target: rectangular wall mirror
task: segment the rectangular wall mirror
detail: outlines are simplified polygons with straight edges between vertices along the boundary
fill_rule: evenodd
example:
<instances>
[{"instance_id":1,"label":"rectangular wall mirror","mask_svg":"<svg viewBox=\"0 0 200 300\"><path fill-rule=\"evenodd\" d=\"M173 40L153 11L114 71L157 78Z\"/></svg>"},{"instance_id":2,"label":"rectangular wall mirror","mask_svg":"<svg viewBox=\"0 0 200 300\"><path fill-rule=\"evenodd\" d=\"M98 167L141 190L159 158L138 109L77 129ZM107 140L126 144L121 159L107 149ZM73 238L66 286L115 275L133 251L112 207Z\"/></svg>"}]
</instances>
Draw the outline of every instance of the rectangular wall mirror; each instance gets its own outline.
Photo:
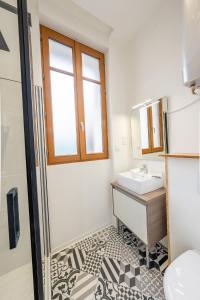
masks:
<instances>
[{"instance_id":1,"label":"rectangular wall mirror","mask_svg":"<svg viewBox=\"0 0 200 300\"><path fill-rule=\"evenodd\" d=\"M149 100L136 106L132 108L131 119L132 146L133 150L133 157L139 159L152 159L159 158L159 155L168 152L168 146L167 123L167 97L162 98L153 100Z\"/></svg>"}]
</instances>

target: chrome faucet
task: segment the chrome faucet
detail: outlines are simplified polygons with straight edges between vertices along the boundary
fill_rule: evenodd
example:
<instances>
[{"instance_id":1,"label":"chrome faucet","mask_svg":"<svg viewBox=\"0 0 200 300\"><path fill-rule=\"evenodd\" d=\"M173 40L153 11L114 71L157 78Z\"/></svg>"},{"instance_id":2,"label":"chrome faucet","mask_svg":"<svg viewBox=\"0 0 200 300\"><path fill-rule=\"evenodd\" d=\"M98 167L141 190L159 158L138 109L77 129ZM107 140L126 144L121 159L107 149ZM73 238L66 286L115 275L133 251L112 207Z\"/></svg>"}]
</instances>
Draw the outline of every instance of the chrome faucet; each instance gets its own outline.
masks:
<instances>
[{"instance_id":1,"label":"chrome faucet","mask_svg":"<svg viewBox=\"0 0 200 300\"><path fill-rule=\"evenodd\" d=\"M140 168L140 171L144 173L144 174L148 174L148 169L146 164L142 164L144 165Z\"/></svg>"}]
</instances>

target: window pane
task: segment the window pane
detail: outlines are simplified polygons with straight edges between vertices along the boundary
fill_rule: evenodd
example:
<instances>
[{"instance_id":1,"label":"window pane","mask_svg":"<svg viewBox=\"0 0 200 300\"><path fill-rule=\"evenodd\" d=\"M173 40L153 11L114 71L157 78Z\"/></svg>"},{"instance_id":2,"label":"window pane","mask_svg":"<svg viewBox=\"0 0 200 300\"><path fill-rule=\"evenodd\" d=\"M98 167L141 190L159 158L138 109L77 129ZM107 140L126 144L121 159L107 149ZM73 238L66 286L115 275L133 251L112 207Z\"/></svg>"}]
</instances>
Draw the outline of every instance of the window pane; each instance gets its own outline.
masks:
<instances>
[{"instance_id":1,"label":"window pane","mask_svg":"<svg viewBox=\"0 0 200 300\"><path fill-rule=\"evenodd\" d=\"M49 40L49 44L50 62L50 66L53 67L66 71L73 73L73 63L72 52L72 48L57 42L50 39Z\"/></svg>"},{"instance_id":2,"label":"window pane","mask_svg":"<svg viewBox=\"0 0 200 300\"><path fill-rule=\"evenodd\" d=\"M99 153L103 152L102 131L102 123L101 102L101 85L97 84L84 80L83 82L84 98L84 104L85 120L86 142L86 150L87 154L94 153Z\"/></svg>"},{"instance_id":3,"label":"window pane","mask_svg":"<svg viewBox=\"0 0 200 300\"><path fill-rule=\"evenodd\" d=\"M141 108L140 111L140 121L141 133L141 137L142 149L148 149L149 147L149 142L148 125L148 117L147 108Z\"/></svg>"},{"instance_id":4,"label":"window pane","mask_svg":"<svg viewBox=\"0 0 200 300\"><path fill-rule=\"evenodd\" d=\"M99 61L99 60L93 57L86 54L82 53L82 68L83 76L94 80L100 81Z\"/></svg>"},{"instance_id":5,"label":"window pane","mask_svg":"<svg viewBox=\"0 0 200 300\"><path fill-rule=\"evenodd\" d=\"M158 102L152 105L152 115L153 131L153 137L154 147L158 147L162 146L160 144L160 115L159 102Z\"/></svg>"},{"instance_id":6,"label":"window pane","mask_svg":"<svg viewBox=\"0 0 200 300\"><path fill-rule=\"evenodd\" d=\"M76 123L75 103L74 88L74 77L52 71L51 72L51 94L52 100L53 122L54 144L55 152L55 156L64 155L73 155L77 154L77 146Z\"/></svg>"}]
</instances>

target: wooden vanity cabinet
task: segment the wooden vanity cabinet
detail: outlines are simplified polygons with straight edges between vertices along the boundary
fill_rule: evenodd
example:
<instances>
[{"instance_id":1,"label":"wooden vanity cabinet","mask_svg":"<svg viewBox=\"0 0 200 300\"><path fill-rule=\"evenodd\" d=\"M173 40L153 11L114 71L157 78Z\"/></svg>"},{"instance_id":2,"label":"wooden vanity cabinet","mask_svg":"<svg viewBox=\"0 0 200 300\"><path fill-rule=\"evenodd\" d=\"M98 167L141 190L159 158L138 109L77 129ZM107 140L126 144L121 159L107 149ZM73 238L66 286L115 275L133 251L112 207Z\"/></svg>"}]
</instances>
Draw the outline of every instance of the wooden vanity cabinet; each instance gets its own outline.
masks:
<instances>
[{"instance_id":1,"label":"wooden vanity cabinet","mask_svg":"<svg viewBox=\"0 0 200 300\"><path fill-rule=\"evenodd\" d=\"M141 195L135 193L121 186L116 183L112 183L113 208L113 212L116 218L124 224L139 238L144 242L147 248L147 252L158 242L167 235L167 229L166 206L166 193L164 187L149 193Z\"/></svg>"}]
</instances>

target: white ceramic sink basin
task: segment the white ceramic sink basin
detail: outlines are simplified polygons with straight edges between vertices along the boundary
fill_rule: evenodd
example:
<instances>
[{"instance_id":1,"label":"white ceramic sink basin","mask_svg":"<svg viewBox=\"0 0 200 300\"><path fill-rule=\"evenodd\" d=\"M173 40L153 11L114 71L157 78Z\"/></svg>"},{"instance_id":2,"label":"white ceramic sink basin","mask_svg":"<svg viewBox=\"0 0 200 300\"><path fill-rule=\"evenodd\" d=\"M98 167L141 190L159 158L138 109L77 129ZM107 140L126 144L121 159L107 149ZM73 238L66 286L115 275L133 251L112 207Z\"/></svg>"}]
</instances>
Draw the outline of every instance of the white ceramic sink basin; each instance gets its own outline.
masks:
<instances>
[{"instance_id":1,"label":"white ceramic sink basin","mask_svg":"<svg viewBox=\"0 0 200 300\"><path fill-rule=\"evenodd\" d=\"M155 190L160 188L164 186L164 181L163 177L159 178L158 177L154 177L153 178L151 174L145 174L130 171L123 173L121 173L117 174L117 180L118 184L138 194L144 194Z\"/></svg>"}]
</instances>

